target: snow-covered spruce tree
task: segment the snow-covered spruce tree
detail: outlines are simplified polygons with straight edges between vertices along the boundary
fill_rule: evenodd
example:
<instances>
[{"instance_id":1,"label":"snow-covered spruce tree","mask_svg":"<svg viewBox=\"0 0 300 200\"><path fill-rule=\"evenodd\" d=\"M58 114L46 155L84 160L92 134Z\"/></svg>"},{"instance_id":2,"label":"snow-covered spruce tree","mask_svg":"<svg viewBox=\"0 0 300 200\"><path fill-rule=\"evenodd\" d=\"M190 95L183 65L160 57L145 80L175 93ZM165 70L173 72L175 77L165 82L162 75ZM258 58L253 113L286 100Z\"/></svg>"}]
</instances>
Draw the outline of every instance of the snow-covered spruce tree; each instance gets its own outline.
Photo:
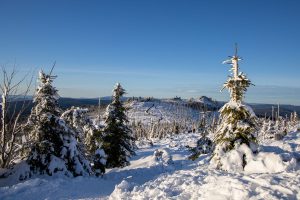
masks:
<instances>
[{"instance_id":1,"label":"snow-covered spruce tree","mask_svg":"<svg viewBox=\"0 0 300 200\"><path fill-rule=\"evenodd\" d=\"M253 111L249 106L245 105L242 101L244 94L249 86L251 85L251 81L247 78L245 74L237 72L239 71L238 61L241 60L237 55L237 49L235 55L228 60L224 61L223 63L231 64L231 68L232 74L224 84L223 90L226 87L230 93L230 101L223 106L220 110L221 123L217 129L214 138L215 148L211 162L214 167L225 170L232 170L233 167L237 170L242 170L247 163L247 153L256 151L256 134L257 128L256 117Z\"/></svg>"},{"instance_id":2,"label":"snow-covered spruce tree","mask_svg":"<svg viewBox=\"0 0 300 200\"><path fill-rule=\"evenodd\" d=\"M46 174L51 175L57 172L60 172L68 176L88 175L91 171L89 163L85 158L84 154L79 150L76 138L76 134L72 128L66 124L64 120L59 117L61 111L58 106L58 97L57 89L51 85L55 77L50 74L46 74L42 71L40 71L38 80L40 81L34 99L34 106L29 117L27 128L30 132L30 141L31 139L30 151L28 154L27 162L30 167L31 173Z\"/></svg>"},{"instance_id":3,"label":"snow-covered spruce tree","mask_svg":"<svg viewBox=\"0 0 300 200\"><path fill-rule=\"evenodd\" d=\"M105 173L106 155L102 147L102 132L96 129L91 119L87 115L88 109L78 108L72 107L65 111L60 117L65 120L76 132L76 138L78 142L80 151L85 153L85 154L90 161L92 166L92 168L96 175L97 176L101 175Z\"/></svg>"},{"instance_id":4,"label":"snow-covered spruce tree","mask_svg":"<svg viewBox=\"0 0 300 200\"><path fill-rule=\"evenodd\" d=\"M107 160L106 165L108 168L119 167L123 167L129 165L128 158L135 154L134 151L135 146L134 139L132 135L132 131L127 126L128 121L127 117L125 113L125 107L122 105L121 98L125 93L125 91L119 83L117 83L113 91L112 102L108 106L106 110L105 117L105 126L103 131L104 135L103 140L103 146L104 150L107 155Z\"/></svg>"}]
</instances>

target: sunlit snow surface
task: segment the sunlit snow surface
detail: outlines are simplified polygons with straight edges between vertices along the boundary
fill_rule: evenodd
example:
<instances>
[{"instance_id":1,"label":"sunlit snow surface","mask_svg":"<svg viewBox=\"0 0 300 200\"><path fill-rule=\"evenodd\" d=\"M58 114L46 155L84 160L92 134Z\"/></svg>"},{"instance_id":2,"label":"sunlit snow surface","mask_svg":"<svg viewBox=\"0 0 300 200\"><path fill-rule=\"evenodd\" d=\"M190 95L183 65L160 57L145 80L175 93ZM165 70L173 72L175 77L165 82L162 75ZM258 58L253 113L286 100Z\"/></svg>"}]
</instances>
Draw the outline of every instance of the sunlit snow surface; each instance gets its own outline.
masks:
<instances>
[{"instance_id":1,"label":"sunlit snow surface","mask_svg":"<svg viewBox=\"0 0 300 200\"><path fill-rule=\"evenodd\" d=\"M263 166L265 173L255 173L261 171L261 166L251 166L251 172L227 172L214 169L209 165L209 155L204 155L195 161L191 161L186 158L189 154L186 145L193 146L199 136L196 134L183 134L165 139L153 141L154 146L150 146L147 142L139 142L140 149L137 151L137 155L132 158L130 166L120 169L116 169L108 170L103 178L87 177L68 178L62 177L37 177L24 182L7 186L9 180L0 180L0 199L110 199L212 199L216 200L221 199L300 199L300 172L299 168L300 152L300 132L297 133L290 133L285 137L283 141L275 141L269 140L261 145L261 152L267 155L270 153L285 160L299 159L297 163L292 164L288 161L285 163L278 163L277 159L268 159L274 164L260 162L260 165L269 165L269 167ZM172 156L173 164L168 163L163 160L157 160L153 154L156 149L163 149ZM277 165L281 168L274 173L271 168ZM262 155L254 158L258 160L267 159Z\"/></svg>"}]
</instances>

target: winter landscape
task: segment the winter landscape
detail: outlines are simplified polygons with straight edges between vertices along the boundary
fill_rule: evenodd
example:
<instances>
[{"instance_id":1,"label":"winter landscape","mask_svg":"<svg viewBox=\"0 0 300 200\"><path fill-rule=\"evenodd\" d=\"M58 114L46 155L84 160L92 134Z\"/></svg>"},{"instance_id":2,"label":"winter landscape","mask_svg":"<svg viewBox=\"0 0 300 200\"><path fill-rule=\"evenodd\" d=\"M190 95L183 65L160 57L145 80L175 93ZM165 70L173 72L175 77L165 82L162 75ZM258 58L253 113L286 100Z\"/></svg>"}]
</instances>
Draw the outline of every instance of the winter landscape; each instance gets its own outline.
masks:
<instances>
[{"instance_id":1,"label":"winter landscape","mask_svg":"<svg viewBox=\"0 0 300 200\"><path fill-rule=\"evenodd\" d=\"M0 35L0 61L1 65L0 78L1 107L0 120L0 200L58 199L99 199L120 200L157 199L254 200L300 200L300 129L299 62L300 26L294 22L300 19L298 9L300 5L297 1L217 1L134 1L46 1L42 3L37 1L3 1L0 10L0 22L4 30ZM15 61L11 64L12 55ZM14 9L16 14L10 13ZM37 68L31 66L42 65Z\"/></svg>"}]
</instances>

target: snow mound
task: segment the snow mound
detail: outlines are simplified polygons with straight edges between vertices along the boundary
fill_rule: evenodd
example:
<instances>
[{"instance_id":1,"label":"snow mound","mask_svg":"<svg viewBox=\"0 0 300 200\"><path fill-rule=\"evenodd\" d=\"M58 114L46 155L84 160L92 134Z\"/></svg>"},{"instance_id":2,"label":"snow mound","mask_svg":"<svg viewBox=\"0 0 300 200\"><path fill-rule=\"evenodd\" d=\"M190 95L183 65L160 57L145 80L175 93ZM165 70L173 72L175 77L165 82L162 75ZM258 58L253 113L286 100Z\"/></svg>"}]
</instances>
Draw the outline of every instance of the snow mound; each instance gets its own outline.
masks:
<instances>
[{"instance_id":1,"label":"snow mound","mask_svg":"<svg viewBox=\"0 0 300 200\"><path fill-rule=\"evenodd\" d=\"M244 169L245 172L250 173L276 173L285 171L290 169L294 169L295 168L297 163L296 159L293 158L289 161L285 162L281 156L277 154L273 153L263 152L261 152L251 160L249 161L248 162Z\"/></svg>"},{"instance_id":2,"label":"snow mound","mask_svg":"<svg viewBox=\"0 0 300 200\"><path fill-rule=\"evenodd\" d=\"M20 161L20 162L9 169L1 169L1 176L5 177L9 177L5 179L0 179L0 188L3 184L1 183L3 182L7 185L11 185L16 183L20 181L20 180L24 180L30 177L31 175L30 170L30 166L25 162L27 161Z\"/></svg>"},{"instance_id":3,"label":"snow mound","mask_svg":"<svg viewBox=\"0 0 300 200\"><path fill-rule=\"evenodd\" d=\"M255 173L276 173L286 171L290 169L294 169L297 165L297 161L295 158L274 153L275 152L260 152L256 155L246 144L242 144L228 152L221 155L220 164L221 162L221 169L232 172L236 172ZM220 166L216 166L215 160L212 160L211 165L213 168L217 168Z\"/></svg>"},{"instance_id":4,"label":"snow mound","mask_svg":"<svg viewBox=\"0 0 300 200\"><path fill-rule=\"evenodd\" d=\"M115 188L114 192L110 195L109 200L124 199L128 199L127 196L127 192L128 192L133 189L134 184L130 183L125 180L123 180L120 184L116 185Z\"/></svg>"}]
</instances>

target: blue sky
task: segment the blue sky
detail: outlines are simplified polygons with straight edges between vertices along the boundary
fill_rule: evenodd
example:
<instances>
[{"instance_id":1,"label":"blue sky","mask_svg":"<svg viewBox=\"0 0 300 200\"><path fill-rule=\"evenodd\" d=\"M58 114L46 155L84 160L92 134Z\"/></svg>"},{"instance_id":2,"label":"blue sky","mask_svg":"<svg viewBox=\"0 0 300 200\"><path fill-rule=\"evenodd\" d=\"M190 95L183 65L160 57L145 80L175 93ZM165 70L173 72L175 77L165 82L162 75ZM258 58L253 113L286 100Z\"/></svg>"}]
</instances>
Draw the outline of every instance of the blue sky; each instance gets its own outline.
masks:
<instances>
[{"instance_id":1,"label":"blue sky","mask_svg":"<svg viewBox=\"0 0 300 200\"><path fill-rule=\"evenodd\" d=\"M9 66L13 63L17 64L20 73L41 68L49 70L56 59L57 64L55 70L57 77L55 84L60 91L60 96L77 97L93 97L110 95L114 82L120 82L127 90L129 96L144 96L167 97L180 96L186 98L206 95L219 100L229 100L229 95L225 90L222 94L219 91L228 74L228 66L220 63L233 53L235 41L239 44L239 53L244 59L240 66L256 86L249 89L246 98L246 102L300 104L300 11L300 1L294 0L235 0L206 0L201 1L183 0L140 0L80 1L76 0L64 1L6 1L0 0L0 64Z\"/></svg>"}]
</instances>

